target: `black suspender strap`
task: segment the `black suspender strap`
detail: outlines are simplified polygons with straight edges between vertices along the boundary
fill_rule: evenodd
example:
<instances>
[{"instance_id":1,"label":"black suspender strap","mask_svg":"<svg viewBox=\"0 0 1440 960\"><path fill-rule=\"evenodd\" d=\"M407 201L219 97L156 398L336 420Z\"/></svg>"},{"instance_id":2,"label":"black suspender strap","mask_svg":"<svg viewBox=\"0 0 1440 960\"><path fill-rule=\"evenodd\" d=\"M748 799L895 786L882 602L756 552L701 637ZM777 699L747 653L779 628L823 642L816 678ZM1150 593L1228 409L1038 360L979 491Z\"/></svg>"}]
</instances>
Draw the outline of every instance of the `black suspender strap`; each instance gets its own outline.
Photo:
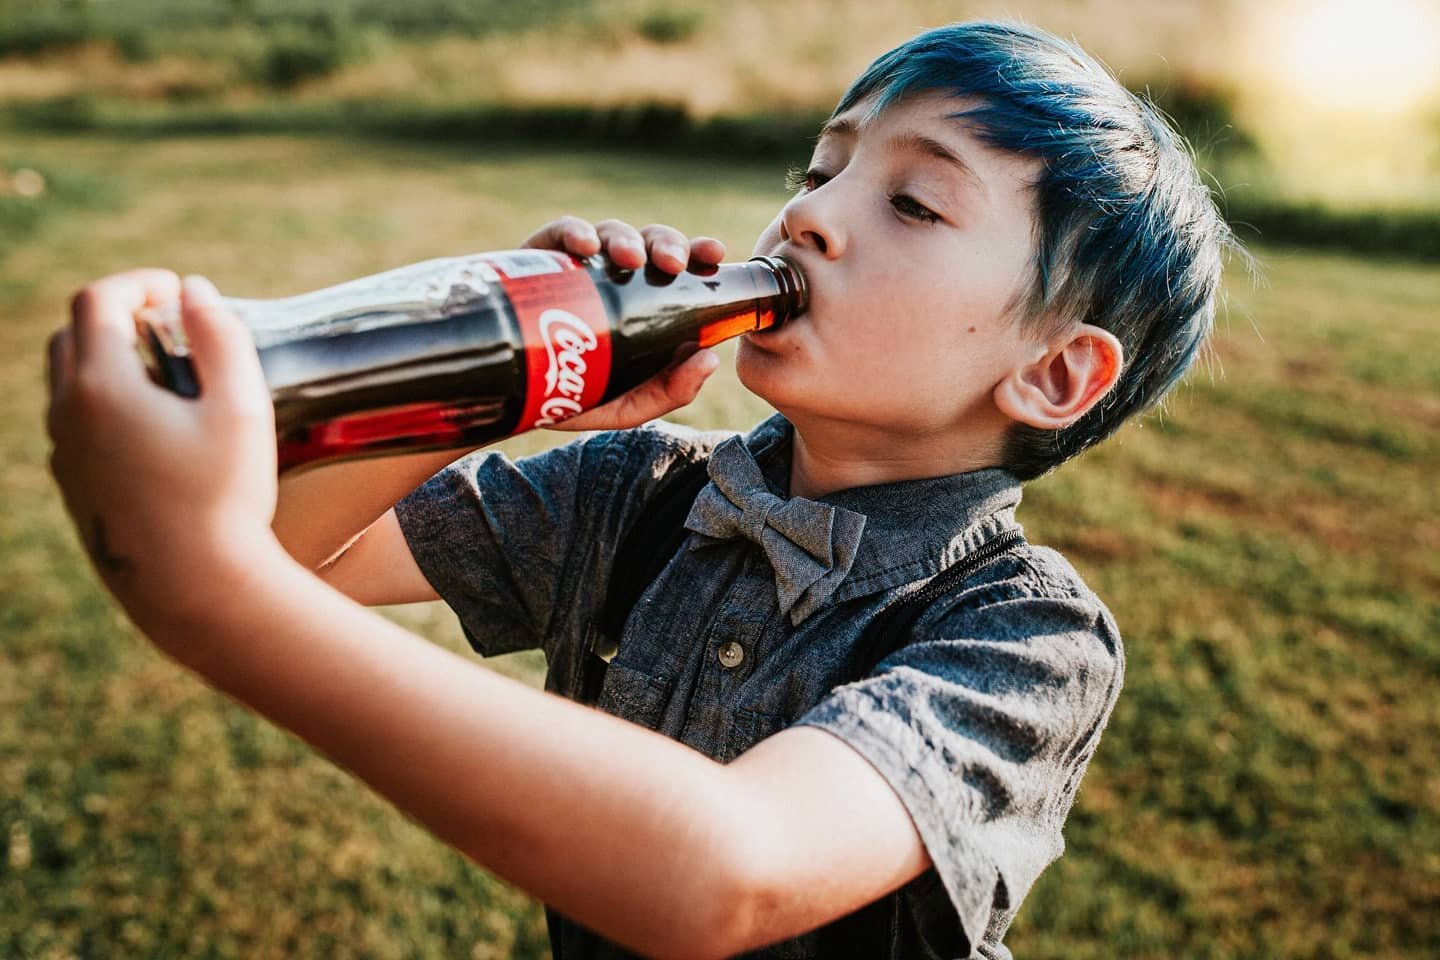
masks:
<instances>
[{"instance_id":1,"label":"black suspender strap","mask_svg":"<svg viewBox=\"0 0 1440 960\"><path fill-rule=\"evenodd\" d=\"M636 523L624 537L616 553L604 606L598 619L599 647L586 650L581 668L580 701L592 705L598 701L610 658L616 649L626 621L640 596L678 550L686 535L684 523L697 495L708 481L707 462L701 461L684 466L666 479Z\"/></svg>"},{"instance_id":2,"label":"black suspender strap","mask_svg":"<svg viewBox=\"0 0 1440 960\"><path fill-rule=\"evenodd\" d=\"M686 466L667 479L663 487L645 508L641 517L618 548L612 570L605 608L599 624L606 635L617 641L634 603L670 560L687 535L684 524L698 494L708 481L707 463L698 462Z\"/></svg>"},{"instance_id":3,"label":"black suspender strap","mask_svg":"<svg viewBox=\"0 0 1440 960\"><path fill-rule=\"evenodd\" d=\"M1026 542L1019 529L1012 529L987 541L932 578L918 589L889 603L875 616L860 637L851 655L851 679L860 679L867 675L884 659L907 642L914 622L925 609L941 597L962 588L965 582L987 565Z\"/></svg>"}]
</instances>

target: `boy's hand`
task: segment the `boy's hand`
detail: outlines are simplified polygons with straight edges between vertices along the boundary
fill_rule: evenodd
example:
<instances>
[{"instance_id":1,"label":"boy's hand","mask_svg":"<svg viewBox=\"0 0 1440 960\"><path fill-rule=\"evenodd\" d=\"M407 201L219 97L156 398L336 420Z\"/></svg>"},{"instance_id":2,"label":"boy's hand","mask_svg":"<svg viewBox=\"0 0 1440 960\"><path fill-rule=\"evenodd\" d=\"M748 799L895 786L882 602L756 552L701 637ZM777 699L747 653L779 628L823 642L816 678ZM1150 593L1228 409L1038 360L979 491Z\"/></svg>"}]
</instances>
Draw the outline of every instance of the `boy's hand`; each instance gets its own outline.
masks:
<instances>
[{"instance_id":1,"label":"boy's hand","mask_svg":"<svg viewBox=\"0 0 1440 960\"><path fill-rule=\"evenodd\" d=\"M593 225L578 217L563 217L545 225L524 242L525 247L559 250L584 258L602 252L619 267L638 270L648 263L671 274L681 273L691 261L703 264L720 264L726 253L721 241L703 236L690 240L676 229L655 223L640 230L618 220L605 220ZM710 374L718 367L719 357L711 349L701 349L681 358L650 379L602 405L556 425L553 429L571 431L622 429L637 426L691 403Z\"/></svg>"},{"instance_id":2,"label":"boy's hand","mask_svg":"<svg viewBox=\"0 0 1440 960\"><path fill-rule=\"evenodd\" d=\"M223 577L210 567L218 558L251 555L255 547L276 547L268 529L276 500L276 448L272 405L249 331L220 307L213 285L200 278L181 279L166 270L137 270L108 277L80 289L72 301L72 323L54 335L49 343L47 428L54 444L51 465L72 519L103 581L138 621L154 615L183 616L220 597ZM136 351L136 312L178 300L201 389L200 397L186 400L151 382Z\"/></svg>"}]
</instances>

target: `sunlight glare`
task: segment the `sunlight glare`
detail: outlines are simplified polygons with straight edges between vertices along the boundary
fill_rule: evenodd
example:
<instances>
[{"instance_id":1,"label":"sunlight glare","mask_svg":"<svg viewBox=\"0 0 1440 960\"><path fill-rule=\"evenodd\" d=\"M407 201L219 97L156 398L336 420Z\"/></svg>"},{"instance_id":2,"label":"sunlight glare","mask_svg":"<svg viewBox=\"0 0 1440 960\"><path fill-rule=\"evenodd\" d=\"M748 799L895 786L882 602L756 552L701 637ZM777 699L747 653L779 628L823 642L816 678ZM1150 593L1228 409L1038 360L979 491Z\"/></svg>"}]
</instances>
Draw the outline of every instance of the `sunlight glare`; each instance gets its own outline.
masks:
<instances>
[{"instance_id":1,"label":"sunlight glare","mask_svg":"<svg viewBox=\"0 0 1440 960\"><path fill-rule=\"evenodd\" d=\"M1403 113L1435 95L1440 84L1440 9L1435 0L1313 0L1291 6L1288 26L1278 44L1277 59L1284 83L1317 106L1349 111L1360 110L1388 113Z\"/></svg>"}]
</instances>

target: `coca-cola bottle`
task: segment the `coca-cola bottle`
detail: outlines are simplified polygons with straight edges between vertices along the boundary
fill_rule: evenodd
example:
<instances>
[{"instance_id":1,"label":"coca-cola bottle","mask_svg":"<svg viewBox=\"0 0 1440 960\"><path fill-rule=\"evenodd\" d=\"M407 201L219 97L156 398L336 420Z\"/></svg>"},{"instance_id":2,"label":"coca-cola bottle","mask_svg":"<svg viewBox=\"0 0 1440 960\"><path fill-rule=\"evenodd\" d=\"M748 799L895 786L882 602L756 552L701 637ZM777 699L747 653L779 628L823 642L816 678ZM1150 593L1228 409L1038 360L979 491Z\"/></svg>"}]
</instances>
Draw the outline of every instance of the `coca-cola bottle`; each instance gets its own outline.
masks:
<instances>
[{"instance_id":1,"label":"coca-cola bottle","mask_svg":"<svg viewBox=\"0 0 1440 960\"><path fill-rule=\"evenodd\" d=\"M583 259L553 251L528 249L431 260L299 296L270 300L225 299L252 331L274 403L281 470L359 456L476 446L566 419L621 394L660 371L681 353L781 323L806 308L804 279L791 261L763 256L743 263L693 266L675 276L656 269L626 270L599 256ZM141 316L154 378L181 395L196 396L197 386L175 316Z\"/></svg>"}]
</instances>

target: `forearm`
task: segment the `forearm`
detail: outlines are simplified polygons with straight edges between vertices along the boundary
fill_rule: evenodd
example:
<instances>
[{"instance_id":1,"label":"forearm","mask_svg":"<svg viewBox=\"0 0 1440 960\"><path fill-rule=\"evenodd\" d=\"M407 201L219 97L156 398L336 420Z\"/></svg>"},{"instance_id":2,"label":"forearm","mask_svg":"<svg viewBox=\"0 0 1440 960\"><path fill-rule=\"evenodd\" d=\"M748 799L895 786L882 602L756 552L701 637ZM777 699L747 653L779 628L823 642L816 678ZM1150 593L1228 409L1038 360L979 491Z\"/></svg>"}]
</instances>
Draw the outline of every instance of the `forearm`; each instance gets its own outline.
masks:
<instances>
[{"instance_id":1,"label":"forearm","mask_svg":"<svg viewBox=\"0 0 1440 960\"><path fill-rule=\"evenodd\" d=\"M270 561L232 572L229 589L248 600L190 623L141 623L157 644L218 687L322 750L445 840L485 866L601 934L649 955L699 955L717 928L716 913L733 907L720 828L734 815L726 769L683 745L595 710L528 688L425 642L344 598L275 552Z\"/></svg>"},{"instance_id":2,"label":"forearm","mask_svg":"<svg viewBox=\"0 0 1440 960\"><path fill-rule=\"evenodd\" d=\"M332 559L393 505L444 466L466 453L463 449L342 462L282 476L272 529L280 542L295 559L309 569L315 569Z\"/></svg>"}]
</instances>

